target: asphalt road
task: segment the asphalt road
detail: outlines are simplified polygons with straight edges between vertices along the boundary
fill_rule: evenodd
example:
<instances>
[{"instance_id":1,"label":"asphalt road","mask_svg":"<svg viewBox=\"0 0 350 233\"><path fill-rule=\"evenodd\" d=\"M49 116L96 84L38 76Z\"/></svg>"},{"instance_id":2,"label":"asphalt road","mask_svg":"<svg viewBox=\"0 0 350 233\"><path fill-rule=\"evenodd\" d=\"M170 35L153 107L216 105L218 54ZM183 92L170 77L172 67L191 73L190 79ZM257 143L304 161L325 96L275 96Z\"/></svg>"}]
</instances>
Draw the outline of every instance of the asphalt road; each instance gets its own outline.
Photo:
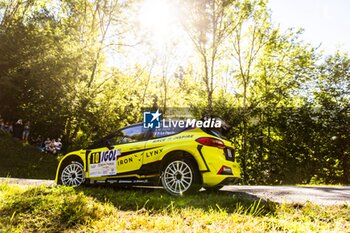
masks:
<instances>
[{"instance_id":1,"label":"asphalt road","mask_svg":"<svg viewBox=\"0 0 350 233\"><path fill-rule=\"evenodd\" d=\"M350 205L350 186L226 186L221 189L221 191L227 191L239 195L245 194L246 196L248 195L252 198L268 200L275 202L282 203L284 202L289 203L295 203L306 204L307 202L311 202L316 204L327 205Z\"/></svg>"},{"instance_id":2,"label":"asphalt road","mask_svg":"<svg viewBox=\"0 0 350 233\"><path fill-rule=\"evenodd\" d=\"M245 198L257 200L261 199L281 203L285 202L288 203L294 203L305 204L308 202L324 205L350 205L350 186L225 186L219 191L242 198ZM23 179L15 178L0 178L0 183L4 183L29 186L36 185L49 185L47 186L55 185L54 181L48 180Z\"/></svg>"}]
</instances>

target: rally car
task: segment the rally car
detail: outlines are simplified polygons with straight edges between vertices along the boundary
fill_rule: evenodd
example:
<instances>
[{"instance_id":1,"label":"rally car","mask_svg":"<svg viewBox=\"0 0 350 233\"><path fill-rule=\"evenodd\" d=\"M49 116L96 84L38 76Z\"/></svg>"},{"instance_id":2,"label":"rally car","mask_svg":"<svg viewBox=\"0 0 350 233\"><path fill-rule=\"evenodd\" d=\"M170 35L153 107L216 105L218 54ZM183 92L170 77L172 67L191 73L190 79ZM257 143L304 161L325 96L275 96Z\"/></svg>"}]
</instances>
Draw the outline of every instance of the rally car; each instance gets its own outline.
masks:
<instances>
[{"instance_id":1,"label":"rally car","mask_svg":"<svg viewBox=\"0 0 350 233\"><path fill-rule=\"evenodd\" d=\"M176 126L153 128L145 128L141 122L118 130L87 148L69 153L62 158L58 166L56 174L56 183L68 186L79 186L85 184L105 182L112 183L138 185L150 184L154 185L161 184L168 193L178 196L190 192L197 191L202 187L209 189L219 189L224 185L237 183L240 179L240 167L235 158L233 143L223 137L218 129L199 127L193 127L183 128Z\"/></svg>"}]
</instances>

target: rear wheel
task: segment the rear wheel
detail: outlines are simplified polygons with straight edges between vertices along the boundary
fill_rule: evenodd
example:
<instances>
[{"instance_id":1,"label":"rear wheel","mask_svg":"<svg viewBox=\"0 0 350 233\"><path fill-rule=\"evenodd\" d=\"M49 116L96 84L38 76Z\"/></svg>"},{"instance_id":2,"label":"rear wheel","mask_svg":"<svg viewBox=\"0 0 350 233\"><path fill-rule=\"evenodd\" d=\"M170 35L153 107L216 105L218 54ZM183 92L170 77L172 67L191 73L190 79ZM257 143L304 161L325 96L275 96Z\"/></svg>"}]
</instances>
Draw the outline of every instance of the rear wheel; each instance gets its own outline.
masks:
<instances>
[{"instance_id":1,"label":"rear wheel","mask_svg":"<svg viewBox=\"0 0 350 233\"><path fill-rule=\"evenodd\" d=\"M71 161L63 165L60 176L60 182L62 185L69 186L79 186L85 183L85 174L83 166L80 162L75 161Z\"/></svg>"},{"instance_id":2,"label":"rear wheel","mask_svg":"<svg viewBox=\"0 0 350 233\"><path fill-rule=\"evenodd\" d=\"M182 158L175 158L166 163L163 169L161 180L163 186L167 192L171 194L176 196L180 196L184 194L199 190L199 175L198 170L194 164L190 159Z\"/></svg>"}]
</instances>

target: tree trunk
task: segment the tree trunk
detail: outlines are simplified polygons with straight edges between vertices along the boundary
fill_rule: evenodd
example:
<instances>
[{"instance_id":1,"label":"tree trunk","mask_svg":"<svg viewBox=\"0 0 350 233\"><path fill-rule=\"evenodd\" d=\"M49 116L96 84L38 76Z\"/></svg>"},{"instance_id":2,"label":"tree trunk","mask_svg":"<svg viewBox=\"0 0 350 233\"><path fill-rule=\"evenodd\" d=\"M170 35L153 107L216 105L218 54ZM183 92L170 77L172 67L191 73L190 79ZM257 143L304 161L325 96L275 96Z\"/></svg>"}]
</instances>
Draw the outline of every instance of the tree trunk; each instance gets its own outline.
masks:
<instances>
[{"instance_id":1,"label":"tree trunk","mask_svg":"<svg viewBox=\"0 0 350 233\"><path fill-rule=\"evenodd\" d=\"M247 155L247 116L246 104L247 92L247 86L246 82L244 82L243 98L243 125L242 150L242 159L241 159L243 175L243 183L246 183L247 181L247 167L246 163Z\"/></svg>"},{"instance_id":2,"label":"tree trunk","mask_svg":"<svg viewBox=\"0 0 350 233\"><path fill-rule=\"evenodd\" d=\"M349 173L348 158L348 154L345 152L343 152L342 161L343 177L343 184L349 184Z\"/></svg>"}]
</instances>

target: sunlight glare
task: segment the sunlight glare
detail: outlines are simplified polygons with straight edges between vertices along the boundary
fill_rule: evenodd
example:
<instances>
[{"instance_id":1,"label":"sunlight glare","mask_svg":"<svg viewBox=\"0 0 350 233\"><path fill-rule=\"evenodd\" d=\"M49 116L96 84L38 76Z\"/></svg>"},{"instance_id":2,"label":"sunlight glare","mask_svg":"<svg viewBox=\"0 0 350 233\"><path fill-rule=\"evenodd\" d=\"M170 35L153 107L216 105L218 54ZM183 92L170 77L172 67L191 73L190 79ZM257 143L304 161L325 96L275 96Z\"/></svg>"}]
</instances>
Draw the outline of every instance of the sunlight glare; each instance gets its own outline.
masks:
<instances>
[{"instance_id":1,"label":"sunlight glare","mask_svg":"<svg viewBox=\"0 0 350 233\"><path fill-rule=\"evenodd\" d=\"M153 38L155 43L160 46L167 41L174 32L176 26L177 16L176 8L171 5L170 1L164 0L145 0L141 6L139 14L139 20L141 24L146 30L150 32Z\"/></svg>"}]
</instances>

